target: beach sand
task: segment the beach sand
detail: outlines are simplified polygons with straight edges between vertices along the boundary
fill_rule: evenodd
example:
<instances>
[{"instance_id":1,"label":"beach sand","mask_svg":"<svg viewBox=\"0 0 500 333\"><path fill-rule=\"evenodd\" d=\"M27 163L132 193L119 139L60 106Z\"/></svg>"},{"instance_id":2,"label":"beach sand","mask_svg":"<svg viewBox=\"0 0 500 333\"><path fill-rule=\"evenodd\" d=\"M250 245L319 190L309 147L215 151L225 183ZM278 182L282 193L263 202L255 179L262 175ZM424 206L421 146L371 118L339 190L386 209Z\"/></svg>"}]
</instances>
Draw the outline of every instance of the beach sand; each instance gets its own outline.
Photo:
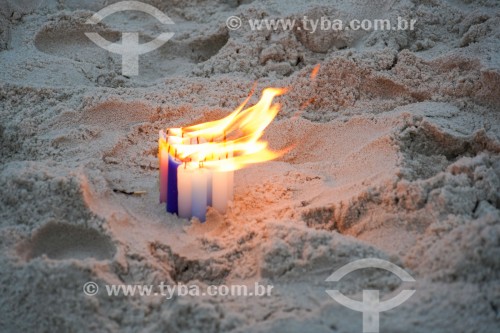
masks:
<instances>
[{"instance_id":1,"label":"beach sand","mask_svg":"<svg viewBox=\"0 0 500 333\"><path fill-rule=\"evenodd\" d=\"M0 0L0 284L0 332L362 332L362 314L340 305L324 291L337 288L349 297L360 300L364 289L377 289L384 300L407 288L417 292L399 307L380 314L380 332L499 332L500 326L500 6L496 0L308 1L144 1L163 11L176 23L165 28L153 16L136 12L116 13L90 29L84 22L94 13L114 1L94 0ZM158 204L158 130L219 119L235 109L248 95L256 83L252 105L265 87L289 87L288 93L275 99L282 108L263 136L274 150L294 145L294 149L278 159L235 171L235 199L224 216L210 209L206 223L191 222L166 213L164 205ZM303 30L252 31L247 23L237 30L227 29L225 20L234 14L244 20L260 18L304 18L377 19L402 17L417 20L415 31L317 31L313 34ZM107 296L105 284L156 285L162 282L172 285L273 285L272 294L265 297L217 296L190 297L132 296ZM173 38L157 50L140 56L139 76L122 76L121 57L97 47L83 33L94 30L111 41L119 41L122 31L139 31L146 42L164 31L176 32ZM338 284L325 281L338 267L362 258L381 258L402 267L416 280L405 284L390 272L373 269L351 273ZM81 288L88 281L96 282L102 290L95 296L86 296ZM321 67L315 80L309 76L317 63ZM134 191L145 191L144 195L126 195Z\"/></svg>"}]
</instances>

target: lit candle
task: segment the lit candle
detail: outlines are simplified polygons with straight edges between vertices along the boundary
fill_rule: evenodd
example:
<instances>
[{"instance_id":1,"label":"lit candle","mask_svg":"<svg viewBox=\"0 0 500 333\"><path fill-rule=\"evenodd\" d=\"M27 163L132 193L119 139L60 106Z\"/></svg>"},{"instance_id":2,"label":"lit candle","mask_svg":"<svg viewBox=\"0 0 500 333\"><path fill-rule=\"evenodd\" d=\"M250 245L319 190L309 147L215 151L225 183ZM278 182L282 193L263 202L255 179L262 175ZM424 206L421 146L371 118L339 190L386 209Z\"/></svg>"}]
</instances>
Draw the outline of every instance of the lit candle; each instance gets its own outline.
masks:
<instances>
[{"instance_id":1,"label":"lit candle","mask_svg":"<svg viewBox=\"0 0 500 333\"><path fill-rule=\"evenodd\" d=\"M178 213L179 217L184 218L191 218L192 214L192 184L193 172L196 170L192 170L190 166L188 168L188 163L185 163L179 167L177 171L177 184L179 189L178 194Z\"/></svg>"},{"instance_id":2,"label":"lit candle","mask_svg":"<svg viewBox=\"0 0 500 333\"><path fill-rule=\"evenodd\" d=\"M224 214L226 211L228 200L228 194L229 189L228 174L227 172L214 171L212 174L212 207L218 211L219 213Z\"/></svg>"},{"instance_id":3,"label":"lit candle","mask_svg":"<svg viewBox=\"0 0 500 333\"><path fill-rule=\"evenodd\" d=\"M207 180L207 205L211 207L213 207L213 170L208 169ZM209 160L214 160L215 155L213 152L208 156ZM210 142L214 144L214 138L212 137Z\"/></svg>"},{"instance_id":4,"label":"lit candle","mask_svg":"<svg viewBox=\"0 0 500 333\"><path fill-rule=\"evenodd\" d=\"M228 188L227 193L227 201L232 201L234 197L234 171L228 171L227 174L227 184Z\"/></svg>"},{"instance_id":5,"label":"lit candle","mask_svg":"<svg viewBox=\"0 0 500 333\"><path fill-rule=\"evenodd\" d=\"M206 174L207 180L206 179L207 187L207 206L212 206L212 170L207 169L203 169ZM199 138L197 141L198 144L202 144L208 142L205 138ZM214 154L212 153L213 154L208 154L208 156L204 156L205 160L208 159L208 160L213 159ZM213 138L211 142L213 143Z\"/></svg>"},{"instance_id":6,"label":"lit candle","mask_svg":"<svg viewBox=\"0 0 500 333\"><path fill-rule=\"evenodd\" d=\"M168 159L168 184L167 199L167 203L166 208L167 212L174 214L178 214L178 192L177 175L177 171L179 166L181 162L176 160L175 157L169 154Z\"/></svg>"},{"instance_id":7,"label":"lit candle","mask_svg":"<svg viewBox=\"0 0 500 333\"><path fill-rule=\"evenodd\" d=\"M206 218L207 200L207 175L208 173L206 169L202 167L198 167L192 174L192 186L191 190L192 196L192 216L198 218L201 222L205 222Z\"/></svg>"},{"instance_id":8,"label":"lit candle","mask_svg":"<svg viewBox=\"0 0 500 333\"><path fill-rule=\"evenodd\" d=\"M160 203L167 203L168 179L168 166L169 162L168 161L169 157L168 150L167 137L164 131L160 129L159 136L159 159L160 167L159 165L160 174L159 181L160 181L159 185L160 189Z\"/></svg>"},{"instance_id":9,"label":"lit candle","mask_svg":"<svg viewBox=\"0 0 500 333\"><path fill-rule=\"evenodd\" d=\"M234 200L233 199L234 191L234 170L232 170L227 172L227 176L228 180L227 179L228 189L227 200L230 201ZM227 144L228 149L228 153L227 158L233 158L234 150L234 148L232 144Z\"/></svg>"},{"instance_id":10,"label":"lit candle","mask_svg":"<svg viewBox=\"0 0 500 333\"><path fill-rule=\"evenodd\" d=\"M234 171L214 171L212 174L212 207L216 209L219 213L223 214L226 212L228 201L233 199ZM226 139L224 136L224 146L226 151L225 155L219 156L219 161L229 160L229 159L233 158L233 145L229 143L226 143Z\"/></svg>"},{"instance_id":11,"label":"lit candle","mask_svg":"<svg viewBox=\"0 0 500 333\"><path fill-rule=\"evenodd\" d=\"M213 172L210 170L206 170L207 176L207 206L211 206L212 208L212 194Z\"/></svg>"}]
</instances>

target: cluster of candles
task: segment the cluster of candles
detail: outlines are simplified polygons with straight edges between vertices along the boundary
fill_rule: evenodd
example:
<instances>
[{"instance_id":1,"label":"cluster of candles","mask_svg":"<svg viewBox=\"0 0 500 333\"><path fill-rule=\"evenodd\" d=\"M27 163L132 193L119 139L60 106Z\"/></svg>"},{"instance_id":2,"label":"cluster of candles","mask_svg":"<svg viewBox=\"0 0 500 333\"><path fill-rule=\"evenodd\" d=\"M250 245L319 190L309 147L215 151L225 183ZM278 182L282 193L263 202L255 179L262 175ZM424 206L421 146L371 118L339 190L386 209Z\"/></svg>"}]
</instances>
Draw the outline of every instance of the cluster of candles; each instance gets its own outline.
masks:
<instances>
[{"instance_id":1,"label":"cluster of candles","mask_svg":"<svg viewBox=\"0 0 500 333\"><path fill-rule=\"evenodd\" d=\"M206 218L206 212L207 206L211 206L221 213L225 213L228 204L233 198L234 171L222 171L206 168L204 164L207 160L199 161L201 160L181 159L175 147L175 143L187 142L190 144L199 144L205 141L199 138L193 139L179 137L174 135L170 135L170 130L165 131L161 130L159 141L160 175L160 203L166 203L166 209L168 213L176 214L182 218L187 218L196 217L203 223ZM225 156L216 156L213 153L209 158L218 160L231 158L228 152Z\"/></svg>"},{"instance_id":2,"label":"cluster of candles","mask_svg":"<svg viewBox=\"0 0 500 333\"><path fill-rule=\"evenodd\" d=\"M244 108L251 97L250 95L236 110L224 118L218 120L182 128L171 128L159 131L160 191L160 202L165 203L167 212L177 215L182 218L196 217L203 223L206 219L206 212L208 205L225 214L229 201L233 200L234 171L250 164L268 161L280 156L283 152L272 152L267 147L267 142L260 140L266 127L270 124L280 109L279 104L273 104L273 98L285 93L287 89L273 88L265 88L259 101L251 107Z\"/></svg>"}]
</instances>

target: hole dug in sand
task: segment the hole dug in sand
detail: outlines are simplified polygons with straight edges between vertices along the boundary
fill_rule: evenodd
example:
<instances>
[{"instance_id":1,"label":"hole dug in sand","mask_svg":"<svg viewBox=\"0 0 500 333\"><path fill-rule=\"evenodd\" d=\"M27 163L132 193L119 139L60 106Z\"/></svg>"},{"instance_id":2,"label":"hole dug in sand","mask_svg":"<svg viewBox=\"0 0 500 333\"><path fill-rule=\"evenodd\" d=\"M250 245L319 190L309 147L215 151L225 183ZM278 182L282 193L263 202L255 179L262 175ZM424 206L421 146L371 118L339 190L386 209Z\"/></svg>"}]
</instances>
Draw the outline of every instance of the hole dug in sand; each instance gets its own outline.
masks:
<instances>
[{"instance_id":1,"label":"hole dug in sand","mask_svg":"<svg viewBox=\"0 0 500 333\"><path fill-rule=\"evenodd\" d=\"M45 255L49 258L57 260L94 258L98 260L103 260L110 259L114 256L116 249L112 243L110 238L93 229L66 224L54 223L49 223L37 230L30 240L20 246L19 251L28 260Z\"/></svg>"}]
</instances>

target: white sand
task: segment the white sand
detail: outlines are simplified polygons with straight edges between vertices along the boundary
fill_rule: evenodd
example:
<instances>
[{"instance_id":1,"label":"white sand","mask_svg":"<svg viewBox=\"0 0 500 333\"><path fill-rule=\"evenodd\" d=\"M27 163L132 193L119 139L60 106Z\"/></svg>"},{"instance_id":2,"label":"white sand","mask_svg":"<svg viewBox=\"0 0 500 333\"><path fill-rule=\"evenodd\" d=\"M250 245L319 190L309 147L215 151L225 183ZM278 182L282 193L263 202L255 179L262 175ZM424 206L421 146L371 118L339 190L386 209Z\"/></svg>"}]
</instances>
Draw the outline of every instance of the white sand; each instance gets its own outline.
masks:
<instances>
[{"instance_id":1,"label":"white sand","mask_svg":"<svg viewBox=\"0 0 500 333\"><path fill-rule=\"evenodd\" d=\"M121 58L97 47L84 36L86 18L112 1L0 0L0 153L0 332L361 332L361 313L340 306L324 292L335 285L324 280L336 269L358 258L384 258L406 269L415 279L416 294L400 307L380 315L380 332L500 332L500 7L497 0L274 1L147 1L167 13L177 24L167 28L177 34L162 48L140 57L140 76L128 78L121 75ZM157 132L161 128L192 124L222 117L244 100L256 80L258 94L265 86L290 87L290 93L278 99L283 109L265 134L274 149L296 144L296 148L279 160L237 171L234 203L225 217L212 210L203 226L170 216L158 202ZM244 18L277 17L393 18L399 16L419 19L414 32L315 33L250 31L247 26L238 31L227 31L225 21L231 14ZM272 297L179 297L169 301L158 297L108 297L104 291L93 297L83 295L82 286L85 282L133 284L180 283L212 284L265 283L275 285ZM117 41L122 30L140 31L149 40L164 30L153 17L143 14L114 14L95 30ZM378 289L387 297L407 287L388 272L371 270L342 282L341 291L360 300L362 289ZM314 82L308 76L316 63L322 66ZM144 196L131 196L115 191L148 191Z\"/></svg>"}]
</instances>

